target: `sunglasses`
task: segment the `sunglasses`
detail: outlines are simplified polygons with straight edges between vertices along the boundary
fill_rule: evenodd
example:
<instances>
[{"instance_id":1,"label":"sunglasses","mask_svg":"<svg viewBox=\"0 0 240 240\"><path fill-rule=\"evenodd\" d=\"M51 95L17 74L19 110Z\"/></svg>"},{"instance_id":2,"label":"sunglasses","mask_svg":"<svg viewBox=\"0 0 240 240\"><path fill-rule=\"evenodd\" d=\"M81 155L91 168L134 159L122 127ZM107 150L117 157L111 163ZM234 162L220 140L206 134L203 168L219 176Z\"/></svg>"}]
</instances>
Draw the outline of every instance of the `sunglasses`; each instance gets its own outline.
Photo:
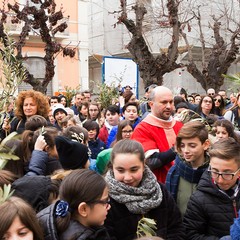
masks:
<instances>
[{"instance_id":1,"label":"sunglasses","mask_svg":"<svg viewBox=\"0 0 240 240\"><path fill-rule=\"evenodd\" d=\"M219 103L221 103L221 99L214 99L215 103L217 101Z\"/></svg>"}]
</instances>

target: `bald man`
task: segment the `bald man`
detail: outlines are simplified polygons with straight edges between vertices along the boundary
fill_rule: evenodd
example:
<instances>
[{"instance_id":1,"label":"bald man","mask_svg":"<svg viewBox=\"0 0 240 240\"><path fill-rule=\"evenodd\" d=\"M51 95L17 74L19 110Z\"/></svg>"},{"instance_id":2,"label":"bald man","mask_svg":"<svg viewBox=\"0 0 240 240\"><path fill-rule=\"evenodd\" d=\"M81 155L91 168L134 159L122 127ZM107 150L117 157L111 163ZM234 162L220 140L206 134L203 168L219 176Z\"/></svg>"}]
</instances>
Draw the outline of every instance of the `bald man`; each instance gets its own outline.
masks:
<instances>
[{"instance_id":1,"label":"bald man","mask_svg":"<svg viewBox=\"0 0 240 240\"><path fill-rule=\"evenodd\" d=\"M173 119L172 114L174 109L173 96L171 90L163 86L159 86L153 89L149 97L149 105L151 109L151 113L140 123L138 125L133 132L132 139L139 141L143 146L145 152L146 162L147 164L154 173L160 182L165 183L166 177L168 171L172 165L176 155L172 147L174 146L176 140L176 136L183 124Z\"/></svg>"}]
</instances>

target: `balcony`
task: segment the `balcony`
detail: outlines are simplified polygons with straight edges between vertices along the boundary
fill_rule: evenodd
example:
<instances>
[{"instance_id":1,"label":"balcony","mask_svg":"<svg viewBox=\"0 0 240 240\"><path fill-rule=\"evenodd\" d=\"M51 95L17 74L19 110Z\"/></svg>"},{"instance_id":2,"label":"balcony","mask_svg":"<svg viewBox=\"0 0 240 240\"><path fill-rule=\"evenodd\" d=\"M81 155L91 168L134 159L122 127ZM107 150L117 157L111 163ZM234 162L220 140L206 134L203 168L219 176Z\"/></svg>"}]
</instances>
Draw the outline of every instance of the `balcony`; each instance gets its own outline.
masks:
<instances>
[{"instance_id":1,"label":"balcony","mask_svg":"<svg viewBox=\"0 0 240 240\"><path fill-rule=\"evenodd\" d=\"M11 19L9 16L5 25L6 29L10 35L15 36L19 36L22 30L23 25L24 27L24 22L22 21L18 23L12 23ZM69 38L69 28L70 27L66 28L64 32L58 32L54 37L59 40ZM35 30L36 29L32 29L29 33L29 38L39 38L39 29ZM69 20L68 18L63 18L63 19L59 21L58 25L55 26L55 27L59 25L64 22L66 22L68 26Z\"/></svg>"}]
</instances>

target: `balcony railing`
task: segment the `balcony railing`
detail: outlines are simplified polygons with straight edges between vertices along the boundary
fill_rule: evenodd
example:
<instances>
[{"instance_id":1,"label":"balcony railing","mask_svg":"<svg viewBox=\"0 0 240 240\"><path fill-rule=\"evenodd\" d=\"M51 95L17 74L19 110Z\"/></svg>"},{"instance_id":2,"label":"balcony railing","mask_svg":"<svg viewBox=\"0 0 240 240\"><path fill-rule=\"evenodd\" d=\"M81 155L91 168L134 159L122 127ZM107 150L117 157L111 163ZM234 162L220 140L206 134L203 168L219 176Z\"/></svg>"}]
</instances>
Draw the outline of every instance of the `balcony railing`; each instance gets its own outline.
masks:
<instances>
[{"instance_id":1,"label":"balcony railing","mask_svg":"<svg viewBox=\"0 0 240 240\"><path fill-rule=\"evenodd\" d=\"M5 25L6 29L11 35L15 36L19 36L21 32L24 25L24 22L22 21L18 23L12 23L11 19L9 16ZM57 32L54 37L60 39L64 39L69 37L69 27L65 29L64 32ZM33 29L29 32L29 36L38 37L40 36L39 29ZM64 22L66 22L68 26L69 20L68 18L64 18L61 20L59 20L58 25L55 26L55 27L59 25Z\"/></svg>"}]
</instances>

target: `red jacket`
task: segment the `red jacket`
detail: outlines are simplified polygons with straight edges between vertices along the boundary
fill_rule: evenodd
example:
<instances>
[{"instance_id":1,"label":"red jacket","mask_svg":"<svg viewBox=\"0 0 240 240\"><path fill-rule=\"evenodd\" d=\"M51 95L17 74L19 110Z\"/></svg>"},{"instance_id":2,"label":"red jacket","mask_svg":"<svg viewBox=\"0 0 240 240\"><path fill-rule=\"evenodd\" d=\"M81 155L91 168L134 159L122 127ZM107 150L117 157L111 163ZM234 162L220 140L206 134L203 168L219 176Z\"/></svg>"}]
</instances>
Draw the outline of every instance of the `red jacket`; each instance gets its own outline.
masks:
<instances>
[{"instance_id":1,"label":"red jacket","mask_svg":"<svg viewBox=\"0 0 240 240\"><path fill-rule=\"evenodd\" d=\"M106 144L107 144L108 136L109 136L108 131L105 125L105 123L102 128L101 127L99 133L98 137L100 140Z\"/></svg>"},{"instance_id":2,"label":"red jacket","mask_svg":"<svg viewBox=\"0 0 240 240\"><path fill-rule=\"evenodd\" d=\"M168 150L174 145L176 140L176 136L181 128L183 124L174 120L173 121L171 126L169 127L164 128L156 125L159 123L155 121L156 119L153 120L152 123L149 115L149 119L147 115L145 122L145 119L136 127L133 133L131 138L141 143L143 147L145 152L149 151L150 150L158 149L160 153L161 152L164 152ZM157 178L159 182L165 183L166 178L168 171L173 164L173 162L170 163L160 168L153 171ZM171 143L170 145L168 144Z\"/></svg>"}]
</instances>

